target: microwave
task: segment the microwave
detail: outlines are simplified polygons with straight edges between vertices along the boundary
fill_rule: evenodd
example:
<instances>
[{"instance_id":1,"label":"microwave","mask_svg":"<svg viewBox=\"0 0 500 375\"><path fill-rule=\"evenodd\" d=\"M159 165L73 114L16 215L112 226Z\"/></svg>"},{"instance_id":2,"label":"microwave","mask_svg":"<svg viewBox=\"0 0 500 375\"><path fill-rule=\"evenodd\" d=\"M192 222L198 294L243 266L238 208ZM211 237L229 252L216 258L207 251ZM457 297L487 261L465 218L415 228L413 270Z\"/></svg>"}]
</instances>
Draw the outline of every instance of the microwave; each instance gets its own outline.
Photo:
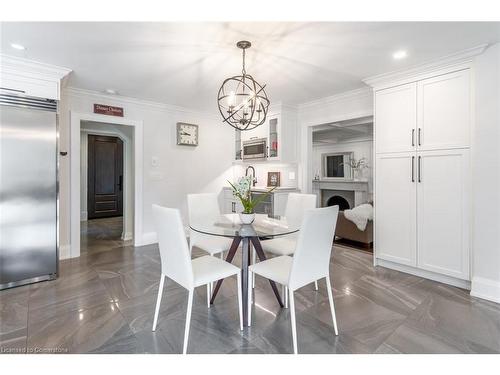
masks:
<instances>
[{"instance_id":1,"label":"microwave","mask_svg":"<svg viewBox=\"0 0 500 375\"><path fill-rule=\"evenodd\" d=\"M242 160L259 159L265 159L267 156L267 138L255 138L243 142L242 149Z\"/></svg>"}]
</instances>

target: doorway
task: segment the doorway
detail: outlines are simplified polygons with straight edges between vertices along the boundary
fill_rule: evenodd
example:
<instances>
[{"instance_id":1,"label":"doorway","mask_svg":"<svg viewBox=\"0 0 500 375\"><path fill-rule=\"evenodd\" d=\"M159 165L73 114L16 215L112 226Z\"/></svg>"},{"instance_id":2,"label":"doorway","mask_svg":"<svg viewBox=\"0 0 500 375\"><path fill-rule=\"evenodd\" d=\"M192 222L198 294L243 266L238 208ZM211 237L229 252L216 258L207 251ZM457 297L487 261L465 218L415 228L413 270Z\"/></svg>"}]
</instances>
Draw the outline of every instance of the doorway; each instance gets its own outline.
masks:
<instances>
[{"instance_id":1,"label":"doorway","mask_svg":"<svg viewBox=\"0 0 500 375\"><path fill-rule=\"evenodd\" d=\"M134 173L133 162L133 146L134 128L129 126L90 121L82 121L80 131L80 169L81 185L80 192L81 210L80 243L82 253L90 254L119 248L132 244L133 220L133 177Z\"/></svg>"},{"instance_id":2,"label":"doorway","mask_svg":"<svg viewBox=\"0 0 500 375\"><path fill-rule=\"evenodd\" d=\"M124 207L124 226L126 230L124 240L132 240L134 246L141 246L143 242L143 220L142 216L143 204L143 124L142 120L132 120L125 117L118 117L89 113L81 113L70 111L70 149L72 153L70 161L70 219L69 223L70 244L61 255L61 259L79 257L81 253L80 249L81 235L81 225L85 214L83 206L87 204L86 193L86 179L84 184L81 172L81 162L87 158L82 157L82 143L87 138L82 136L82 125L86 123L92 123L113 125L116 130L130 129L131 141L123 143L126 155L124 166ZM117 135L105 133L101 135ZM63 231L68 230L64 226ZM130 169L131 173L126 172Z\"/></svg>"}]
</instances>

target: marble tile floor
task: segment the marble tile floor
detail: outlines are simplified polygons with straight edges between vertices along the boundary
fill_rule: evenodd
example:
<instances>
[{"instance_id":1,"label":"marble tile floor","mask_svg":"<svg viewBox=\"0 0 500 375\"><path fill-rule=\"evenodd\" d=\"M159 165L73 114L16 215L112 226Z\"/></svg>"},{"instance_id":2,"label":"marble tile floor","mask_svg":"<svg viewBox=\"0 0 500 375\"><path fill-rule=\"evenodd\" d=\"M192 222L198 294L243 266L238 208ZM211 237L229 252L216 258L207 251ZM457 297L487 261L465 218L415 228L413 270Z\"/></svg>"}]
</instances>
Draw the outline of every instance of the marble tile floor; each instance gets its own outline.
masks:
<instances>
[{"instance_id":1,"label":"marble tile floor","mask_svg":"<svg viewBox=\"0 0 500 375\"><path fill-rule=\"evenodd\" d=\"M62 261L58 280L0 291L0 353L181 353L188 292L170 280L166 284L157 332L150 332L160 275L159 253L156 245L133 248L95 223L89 222L82 243L87 247L80 258ZM467 291L395 271L373 266L371 254L335 245L330 267L340 334L334 337L324 281L320 283L319 292L308 286L296 292L298 343L300 353L500 353L500 305L470 297ZM202 287L196 289L188 353L291 353L292 345L289 310L279 308L266 280L257 278L252 326L239 331L235 280L226 280L212 308L206 308L206 289ZM195 251L194 256L204 255Z\"/></svg>"}]
</instances>

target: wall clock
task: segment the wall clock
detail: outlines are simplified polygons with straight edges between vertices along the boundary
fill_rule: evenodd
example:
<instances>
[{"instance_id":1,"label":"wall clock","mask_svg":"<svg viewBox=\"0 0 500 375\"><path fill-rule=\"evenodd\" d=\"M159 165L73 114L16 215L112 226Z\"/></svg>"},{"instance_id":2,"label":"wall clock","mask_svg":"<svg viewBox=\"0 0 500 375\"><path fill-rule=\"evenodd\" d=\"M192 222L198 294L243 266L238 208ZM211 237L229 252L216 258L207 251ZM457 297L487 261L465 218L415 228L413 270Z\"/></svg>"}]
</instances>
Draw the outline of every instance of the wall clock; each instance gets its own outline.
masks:
<instances>
[{"instance_id":1,"label":"wall clock","mask_svg":"<svg viewBox=\"0 0 500 375\"><path fill-rule=\"evenodd\" d=\"M179 122L177 125L177 145L198 146L198 125L183 123Z\"/></svg>"}]
</instances>

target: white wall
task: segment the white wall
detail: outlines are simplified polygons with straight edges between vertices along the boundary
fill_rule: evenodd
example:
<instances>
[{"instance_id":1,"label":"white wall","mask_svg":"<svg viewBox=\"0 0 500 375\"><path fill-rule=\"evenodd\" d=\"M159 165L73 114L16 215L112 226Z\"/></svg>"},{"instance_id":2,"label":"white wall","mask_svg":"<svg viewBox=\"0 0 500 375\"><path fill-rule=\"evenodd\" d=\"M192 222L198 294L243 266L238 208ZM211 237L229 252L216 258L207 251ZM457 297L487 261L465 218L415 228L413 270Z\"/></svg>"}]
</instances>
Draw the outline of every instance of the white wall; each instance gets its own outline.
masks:
<instances>
[{"instance_id":1,"label":"white wall","mask_svg":"<svg viewBox=\"0 0 500 375\"><path fill-rule=\"evenodd\" d=\"M312 181L314 173L312 151L312 126L320 125L340 121L364 117L373 115L373 94L371 88L366 88L350 91L342 94L336 95L300 105L298 111L298 127L299 149L300 155L298 168L299 182L299 188L304 192L312 192Z\"/></svg>"},{"instance_id":2,"label":"white wall","mask_svg":"<svg viewBox=\"0 0 500 375\"><path fill-rule=\"evenodd\" d=\"M369 166L369 168L364 169L361 178L368 180L369 186L369 193L372 194L372 186L373 178L372 174L373 158L373 139L365 139L361 140L354 140L332 144L318 145L313 145L312 150L312 156L313 174L319 173L321 177L322 161L322 154L341 152L353 152L353 157L357 160L364 158L366 159Z\"/></svg>"},{"instance_id":3,"label":"white wall","mask_svg":"<svg viewBox=\"0 0 500 375\"><path fill-rule=\"evenodd\" d=\"M474 191L473 204L474 208L473 243L472 295L500 302L500 44L498 43L488 48L482 55L476 57L475 74L476 115L475 128L473 136L473 173Z\"/></svg>"},{"instance_id":4,"label":"white wall","mask_svg":"<svg viewBox=\"0 0 500 375\"><path fill-rule=\"evenodd\" d=\"M69 133L70 111L81 113L93 113L93 103L106 104L123 107L126 119L143 120L144 144L143 189L143 243L155 242L154 229L151 212L151 204L156 203L167 206L180 208L185 220L187 208L186 194L193 192L220 192L227 179L233 180L233 164L234 131L231 127L222 124L217 114L207 114L176 107L116 96L112 96L80 90L67 89L63 93L63 98L60 104L60 130L61 150L69 150ZM70 198L69 185L70 181L69 158L62 161L60 168L60 189L61 246L68 246L70 235ZM176 124L180 121L198 124L200 145L196 147L180 146L176 145ZM160 164L156 167L151 167L152 156L158 157Z\"/></svg>"}]
</instances>

